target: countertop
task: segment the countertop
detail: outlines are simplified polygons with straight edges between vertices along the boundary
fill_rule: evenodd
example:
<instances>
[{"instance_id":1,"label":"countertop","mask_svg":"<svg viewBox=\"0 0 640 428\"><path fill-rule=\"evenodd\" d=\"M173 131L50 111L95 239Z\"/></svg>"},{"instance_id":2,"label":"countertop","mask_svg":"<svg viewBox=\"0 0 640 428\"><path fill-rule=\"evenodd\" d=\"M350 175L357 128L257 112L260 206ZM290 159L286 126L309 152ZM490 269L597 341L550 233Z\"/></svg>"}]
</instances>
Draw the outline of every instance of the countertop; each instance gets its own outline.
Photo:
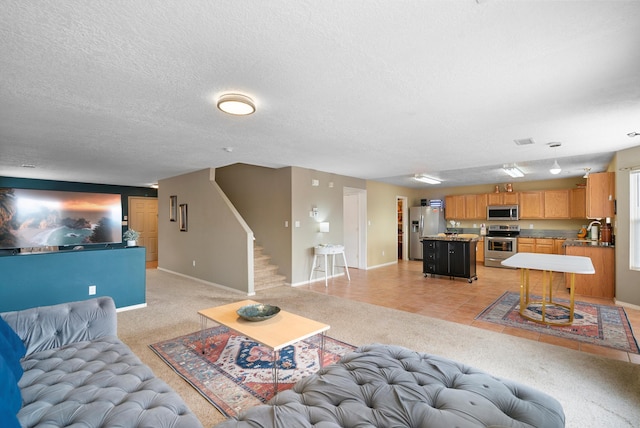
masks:
<instances>
[{"instance_id":1,"label":"countertop","mask_svg":"<svg viewBox=\"0 0 640 428\"><path fill-rule=\"evenodd\" d=\"M576 239L566 239L564 243L563 242L563 247L569 246L590 247L615 248L613 244L594 240L582 239L574 238Z\"/></svg>"},{"instance_id":2,"label":"countertop","mask_svg":"<svg viewBox=\"0 0 640 428\"><path fill-rule=\"evenodd\" d=\"M452 241L471 242L478 241L479 237L476 235L462 234L456 235L455 233L451 235L430 235L421 237L421 241L427 240L428 241L438 240L439 241Z\"/></svg>"}]
</instances>

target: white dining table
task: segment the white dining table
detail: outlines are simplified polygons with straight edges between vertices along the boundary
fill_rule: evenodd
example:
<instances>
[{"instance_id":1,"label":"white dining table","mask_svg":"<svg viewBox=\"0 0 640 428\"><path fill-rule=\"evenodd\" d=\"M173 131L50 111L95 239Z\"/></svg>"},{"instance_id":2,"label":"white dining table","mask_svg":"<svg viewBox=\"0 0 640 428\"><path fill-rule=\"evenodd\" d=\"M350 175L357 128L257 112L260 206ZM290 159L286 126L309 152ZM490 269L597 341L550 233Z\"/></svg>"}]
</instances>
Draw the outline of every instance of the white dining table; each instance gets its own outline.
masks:
<instances>
[{"instance_id":1,"label":"white dining table","mask_svg":"<svg viewBox=\"0 0 640 428\"><path fill-rule=\"evenodd\" d=\"M519 252L501 262L503 266L521 269L520 305L519 312L521 316L532 321L548 325L569 325L574 322L575 274L595 274L595 269L590 257L566 255ZM561 272L570 274L570 296L569 305L563 304L553 300L553 289L552 278L553 272ZM531 299L529 273L531 269L542 271L542 295L540 300L535 301ZM553 322L547 320L547 306L558 306L566 308L569 312L569 320L565 322ZM529 316L525 312L529 304L541 304L541 319Z\"/></svg>"}]
</instances>

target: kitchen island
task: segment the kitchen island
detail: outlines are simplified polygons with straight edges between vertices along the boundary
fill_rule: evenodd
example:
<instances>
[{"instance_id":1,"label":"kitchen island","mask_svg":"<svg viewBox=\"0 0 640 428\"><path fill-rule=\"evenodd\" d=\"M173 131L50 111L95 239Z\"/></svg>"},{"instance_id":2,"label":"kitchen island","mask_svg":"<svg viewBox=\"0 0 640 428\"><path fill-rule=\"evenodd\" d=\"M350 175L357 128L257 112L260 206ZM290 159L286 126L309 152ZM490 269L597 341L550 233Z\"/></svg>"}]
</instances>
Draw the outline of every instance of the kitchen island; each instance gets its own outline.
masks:
<instances>
[{"instance_id":1,"label":"kitchen island","mask_svg":"<svg viewBox=\"0 0 640 428\"><path fill-rule=\"evenodd\" d=\"M466 278L470 284L474 279L477 280L476 267L476 246L478 239L477 235L462 235L440 235L426 236L422 237L421 241L423 245L423 273L426 278L430 273L433 278L436 275L449 276L451 280L456 277Z\"/></svg>"}]
</instances>

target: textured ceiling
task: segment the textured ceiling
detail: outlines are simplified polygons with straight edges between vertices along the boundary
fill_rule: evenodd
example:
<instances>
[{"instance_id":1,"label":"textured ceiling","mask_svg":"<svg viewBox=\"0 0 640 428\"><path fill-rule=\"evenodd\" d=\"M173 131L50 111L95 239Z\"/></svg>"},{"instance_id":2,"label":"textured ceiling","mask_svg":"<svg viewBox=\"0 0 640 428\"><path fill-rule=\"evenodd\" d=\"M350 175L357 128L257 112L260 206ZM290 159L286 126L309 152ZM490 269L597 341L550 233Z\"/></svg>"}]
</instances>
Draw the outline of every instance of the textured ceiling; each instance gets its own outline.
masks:
<instances>
[{"instance_id":1,"label":"textured ceiling","mask_svg":"<svg viewBox=\"0 0 640 428\"><path fill-rule=\"evenodd\" d=\"M585 168L602 172L616 151L640 144L640 137L629 138L626 133L640 130L640 1L513 1L509 0L405 1L196 1L25 1L1 0L0 9L0 175L72 181L145 186L171 176L239 162L270 167L294 166L409 186L416 172L443 179L441 186L502 182L509 179L499 168L503 163L518 163L527 174L526 179L551 179L548 169L556 157L563 168L562 176L582 176ZM254 98L258 112L248 117L233 117L216 110L215 99L225 91L242 92ZM533 138L536 144L517 146L513 139ZM562 142L561 147L551 148L549 142Z\"/></svg>"}]
</instances>

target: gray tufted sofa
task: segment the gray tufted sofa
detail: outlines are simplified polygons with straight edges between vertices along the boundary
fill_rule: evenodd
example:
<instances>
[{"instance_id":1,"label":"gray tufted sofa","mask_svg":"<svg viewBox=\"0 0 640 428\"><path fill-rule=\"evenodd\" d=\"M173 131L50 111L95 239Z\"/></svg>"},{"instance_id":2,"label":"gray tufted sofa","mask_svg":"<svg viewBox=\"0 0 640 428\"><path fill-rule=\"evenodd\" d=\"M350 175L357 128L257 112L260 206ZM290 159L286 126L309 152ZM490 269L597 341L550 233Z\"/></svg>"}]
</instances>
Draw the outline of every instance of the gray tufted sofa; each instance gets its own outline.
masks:
<instances>
[{"instance_id":1,"label":"gray tufted sofa","mask_svg":"<svg viewBox=\"0 0 640 428\"><path fill-rule=\"evenodd\" d=\"M17 420L22 427L143 427L156 428L175 427L202 428L201 424L179 396L164 382L155 376L152 372L117 336L117 320L114 302L109 296L82 301L0 314L26 346L26 354L20 361L24 372L17 382L23 403L17 414ZM0 427L16 426L8 418L0 422Z\"/></svg>"},{"instance_id":2,"label":"gray tufted sofa","mask_svg":"<svg viewBox=\"0 0 640 428\"><path fill-rule=\"evenodd\" d=\"M251 408L239 415L237 419L230 419L219 424L215 428L302 427L332 428L371 427L387 428L396 427L459 427L564 427L565 421L563 409L558 401L546 394L516 382L497 378L480 370L437 356L416 352L401 347L377 344L364 346L345 356L336 364L325 367L316 374L301 380L290 390L280 393L267 404Z\"/></svg>"}]
</instances>

